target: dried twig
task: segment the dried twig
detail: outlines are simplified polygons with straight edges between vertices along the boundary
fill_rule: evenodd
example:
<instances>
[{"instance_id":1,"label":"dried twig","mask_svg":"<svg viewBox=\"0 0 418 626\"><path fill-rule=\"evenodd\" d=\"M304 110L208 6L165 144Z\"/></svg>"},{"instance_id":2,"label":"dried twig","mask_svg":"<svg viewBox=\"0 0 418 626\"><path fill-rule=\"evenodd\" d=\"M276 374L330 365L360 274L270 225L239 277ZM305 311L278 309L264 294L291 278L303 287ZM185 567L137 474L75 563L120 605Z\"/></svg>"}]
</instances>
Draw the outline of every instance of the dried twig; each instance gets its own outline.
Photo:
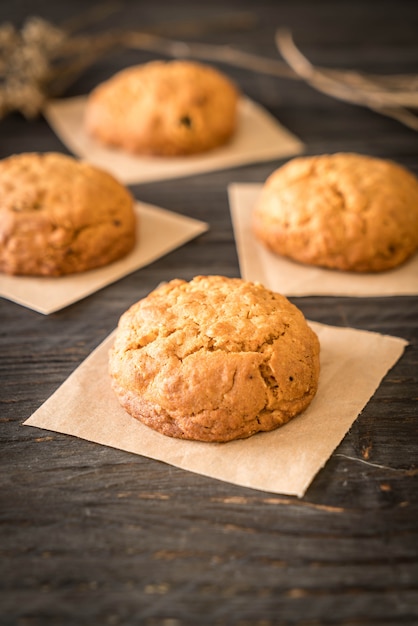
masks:
<instances>
[{"instance_id":1,"label":"dried twig","mask_svg":"<svg viewBox=\"0 0 418 626\"><path fill-rule=\"evenodd\" d=\"M175 24L160 24L147 32L123 31L112 31L91 35L72 35L73 30L104 17L120 5L107 3L67 24L68 30L57 27L37 17L28 18L21 31L17 31L9 24L0 25L0 118L13 110L21 111L28 119L40 113L46 100L63 94L70 84L84 71L107 53L118 48L133 48L152 51L176 58L192 58L222 63L282 78L304 80L318 90L331 96L358 105L366 106L382 114L396 119L414 130L418 130L418 117L406 107L418 107L418 75L380 76L313 66L296 47L289 32L283 29L276 32L276 44L285 61L270 59L224 45L216 45L184 41L167 38L167 34L197 35L212 29L227 30L251 28L254 24L254 15L246 13L223 15L215 20L202 22L186 21Z\"/></svg>"},{"instance_id":2,"label":"dried twig","mask_svg":"<svg viewBox=\"0 0 418 626\"><path fill-rule=\"evenodd\" d=\"M387 77L374 75L368 75L350 70L345 71L323 68L314 66L296 47L289 31L279 29L276 33L276 44L282 56L297 75L319 91L338 99L349 102L353 104L365 106L382 114L396 119L414 130L418 130L418 116L409 111L406 107L418 107L418 75L413 75L408 77L404 75Z\"/></svg>"}]
</instances>

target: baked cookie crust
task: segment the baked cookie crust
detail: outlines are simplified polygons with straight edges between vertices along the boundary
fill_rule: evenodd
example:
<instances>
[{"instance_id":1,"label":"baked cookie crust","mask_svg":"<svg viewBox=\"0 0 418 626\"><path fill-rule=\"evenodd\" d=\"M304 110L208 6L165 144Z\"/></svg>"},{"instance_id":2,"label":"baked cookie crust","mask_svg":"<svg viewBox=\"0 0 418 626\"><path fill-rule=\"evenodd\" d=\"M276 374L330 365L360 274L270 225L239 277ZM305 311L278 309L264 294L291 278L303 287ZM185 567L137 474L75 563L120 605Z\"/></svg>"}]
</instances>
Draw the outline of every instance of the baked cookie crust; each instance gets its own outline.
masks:
<instances>
[{"instance_id":1,"label":"baked cookie crust","mask_svg":"<svg viewBox=\"0 0 418 626\"><path fill-rule=\"evenodd\" d=\"M256 236L264 245L274 252L302 263L340 270L359 272L378 272L397 267L418 250L418 180L414 175L398 164L382 159L351 153L295 158L274 172L265 183L259 200L253 214L253 229Z\"/></svg>"},{"instance_id":2,"label":"baked cookie crust","mask_svg":"<svg viewBox=\"0 0 418 626\"><path fill-rule=\"evenodd\" d=\"M96 87L88 97L85 115L85 127L87 132L102 144L117 147L128 152L146 155L171 156L187 155L205 152L228 142L236 130L237 118L238 91L230 79L213 67L194 62L180 61L155 61L124 69Z\"/></svg>"},{"instance_id":3,"label":"baked cookie crust","mask_svg":"<svg viewBox=\"0 0 418 626\"><path fill-rule=\"evenodd\" d=\"M248 437L258 432L273 430L286 423L309 405L316 394L319 374L319 341L300 311L283 296L268 290L261 285L234 278L219 276L199 276L188 282L177 279L161 286L127 310L120 319L114 343L109 356L109 368L111 383L120 403L132 416L159 432L172 437L210 442L222 442Z\"/></svg>"},{"instance_id":4,"label":"baked cookie crust","mask_svg":"<svg viewBox=\"0 0 418 626\"><path fill-rule=\"evenodd\" d=\"M71 157L57 153L24 153L0 160L0 271L11 275L57 276L85 271L106 265L124 256L131 251L135 243L135 216L132 197L128 190L108 173Z\"/></svg>"}]
</instances>

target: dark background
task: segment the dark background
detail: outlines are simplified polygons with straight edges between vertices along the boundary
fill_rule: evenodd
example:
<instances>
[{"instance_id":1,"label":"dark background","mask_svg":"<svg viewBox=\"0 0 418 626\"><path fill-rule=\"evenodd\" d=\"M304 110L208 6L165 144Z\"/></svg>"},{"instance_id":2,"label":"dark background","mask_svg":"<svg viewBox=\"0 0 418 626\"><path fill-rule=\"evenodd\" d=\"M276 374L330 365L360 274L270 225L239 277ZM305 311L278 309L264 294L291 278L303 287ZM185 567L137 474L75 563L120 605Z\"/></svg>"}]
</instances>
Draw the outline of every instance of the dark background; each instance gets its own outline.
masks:
<instances>
[{"instance_id":1,"label":"dark background","mask_svg":"<svg viewBox=\"0 0 418 626\"><path fill-rule=\"evenodd\" d=\"M76 624L172 626L187 624L218 624L236 626L306 625L393 626L418 624L417 563L417 477L418 297L364 298L305 297L292 299L311 320L381 332L406 338L411 344L380 386L351 429L302 499L250 490L189 473L152 460L50 432L21 425L114 328L122 312L161 281L203 274L240 276L226 192L228 182L261 182L284 161L279 160L181 179L130 187L138 199L209 222L210 231L161 259L60 312L46 317L1 298L0 303L0 439L0 621L1 625L40 626ZM214 28L195 36L173 35L179 39L231 45L272 59L280 59L273 40L276 27L290 27L297 46L316 65L378 73L418 73L418 3L410 1L292 2L172 2L115 2L116 11L88 29L93 32L114 28L141 30L166 25L169 33L186 21L213 21L230 14L248 13L254 21L252 29ZM260 103L306 143L306 154L349 151L393 159L418 174L418 134L394 120L323 95L301 81L280 78L218 63L239 85L243 92ZM67 151L42 117L29 121L17 112L0 121L0 158L24 151ZM64 2L18 0L0 3L0 23L8 20L20 27L28 15L39 15L60 26L97 4L78 1ZM151 52L120 50L102 57L70 86L65 95L83 94L122 67L158 57Z\"/></svg>"}]
</instances>

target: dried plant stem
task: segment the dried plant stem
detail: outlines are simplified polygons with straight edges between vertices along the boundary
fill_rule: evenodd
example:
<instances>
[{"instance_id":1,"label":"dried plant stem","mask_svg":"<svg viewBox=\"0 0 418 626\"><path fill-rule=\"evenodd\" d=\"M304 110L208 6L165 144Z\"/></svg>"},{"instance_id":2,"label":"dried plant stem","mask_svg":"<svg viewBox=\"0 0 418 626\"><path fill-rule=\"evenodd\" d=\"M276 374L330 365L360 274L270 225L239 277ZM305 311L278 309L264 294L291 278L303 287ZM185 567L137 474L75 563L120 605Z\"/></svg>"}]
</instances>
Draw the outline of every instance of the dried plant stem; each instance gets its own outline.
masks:
<instances>
[{"instance_id":1,"label":"dried plant stem","mask_svg":"<svg viewBox=\"0 0 418 626\"><path fill-rule=\"evenodd\" d=\"M278 30L275 37L276 45L284 60L266 58L228 46L178 40L171 37L182 35L195 35L215 29L220 30L247 29L252 27L256 18L253 13L240 13L226 14L209 21L188 20L157 25L148 31L111 31L92 35L68 35L71 31L99 18L105 17L118 8L118 2L106 2L67 24L67 29L59 29L39 18L30 18L20 33L14 31L10 24L0 25L4 50L0 52L0 117L12 110L21 110L28 118L36 115L47 98L60 96L78 76L106 54L118 48L141 49L176 58L190 58L222 63L248 70L281 78L305 81L316 89L335 98L368 108L397 120L412 129L418 130L418 117L406 107L418 108L418 75L379 76L352 71L345 71L314 66L296 47L288 30Z\"/></svg>"},{"instance_id":2,"label":"dried plant stem","mask_svg":"<svg viewBox=\"0 0 418 626\"><path fill-rule=\"evenodd\" d=\"M278 30L276 34L276 45L282 56L297 75L319 91L338 99L349 102L353 104L365 106L388 117L394 118L414 130L418 130L418 117L405 107L418 107L418 77L414 75L408 78L404 75L397 77L382 77L363 74L357 72L328 69L315 67L310 62L296 47L288 30Z\"/></svg>"}]
</instances>

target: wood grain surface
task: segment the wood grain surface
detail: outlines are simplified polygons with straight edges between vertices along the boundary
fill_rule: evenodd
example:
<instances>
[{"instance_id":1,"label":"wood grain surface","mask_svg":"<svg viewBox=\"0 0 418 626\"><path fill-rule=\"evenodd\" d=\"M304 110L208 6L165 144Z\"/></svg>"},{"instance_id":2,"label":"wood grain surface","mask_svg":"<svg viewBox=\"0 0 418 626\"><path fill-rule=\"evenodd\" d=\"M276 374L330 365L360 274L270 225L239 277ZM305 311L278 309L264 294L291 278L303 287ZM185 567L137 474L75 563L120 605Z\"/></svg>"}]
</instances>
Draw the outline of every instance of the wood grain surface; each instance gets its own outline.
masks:
<instances>
[{"instance_id":1,"label":"wood grain surface","mask_svg":"<svg viewBox=\"0 0 418 626\"><path fill-rule=\"evenodd\" d=\"M138 199L209 222L210 231L163 258L63 310L47 317L0 298L0 431L1 435L0 510L0 625L5 626L118 625L174 626L207 624L237 626L302 625L393 626L418 624L418 480L417 475L418 297L364 298L305 297L292 299L310 319L330 324L365 329L406 338L410 343L400 361L395 365L302 499L251 490L192 474L159 462L61 435L21 425L113 329L122 311L164 280L207 274L240 275L226 192L228 182L261 182L284 161L280 160L186 178L130 187ZM149 28L162 25L179 39L231 46L272 59L279 59L273 39L277 27L290 27L297 45L314 64L377 73L418 73L418 4L406 1L307 2L214 0L208 3L155 1L121 2L109 16L88 26L87 33L113 28ZM352 151L396 160L418 174L418 134L400 123L365 108L338 101L297 80L286 79L217 62L251 98L260 103L306 143L306 154ZM68 151L42 117L29 121L17 112L0 121L0 158L24 151ZM28 15L39 15L59 25L97 5L83 1L21 0L0 4L0 22L10 21L19 27ZM157 53L120 49L96 61L68 89L65 95L82 95L123 66L156 58ZM207 23L208 29L195 35L184 30L185 23ZM231 13L230 26L212 23Z\"/></svg>"}]
</instances>

